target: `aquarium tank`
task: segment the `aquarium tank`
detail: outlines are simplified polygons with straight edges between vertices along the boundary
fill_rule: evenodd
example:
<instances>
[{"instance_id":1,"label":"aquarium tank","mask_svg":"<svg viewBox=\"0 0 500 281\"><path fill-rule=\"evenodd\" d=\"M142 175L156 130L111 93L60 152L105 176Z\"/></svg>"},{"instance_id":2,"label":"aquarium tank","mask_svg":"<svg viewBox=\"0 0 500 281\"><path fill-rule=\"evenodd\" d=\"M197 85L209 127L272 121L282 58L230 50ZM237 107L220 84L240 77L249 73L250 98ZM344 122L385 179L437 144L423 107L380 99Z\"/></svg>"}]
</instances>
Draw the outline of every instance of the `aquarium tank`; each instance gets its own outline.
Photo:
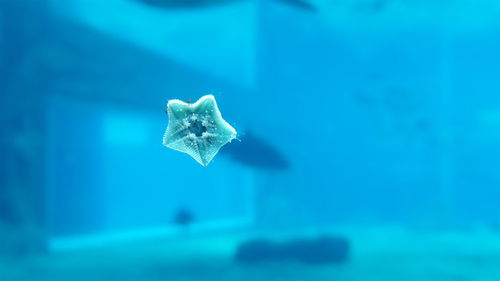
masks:
<instances>
[{"instance_id":1,"label":"aquarium tank","mask_svg":"<svg viewBox=\"0 0 500 281\"><path fill-rule=\"evenodd\" d=\"M0 0L0 281L128 280L136 281L255 281L289 280L294 281L500 281L500 1L494 0L38 0Z\"/></svg>"}]
</instances>

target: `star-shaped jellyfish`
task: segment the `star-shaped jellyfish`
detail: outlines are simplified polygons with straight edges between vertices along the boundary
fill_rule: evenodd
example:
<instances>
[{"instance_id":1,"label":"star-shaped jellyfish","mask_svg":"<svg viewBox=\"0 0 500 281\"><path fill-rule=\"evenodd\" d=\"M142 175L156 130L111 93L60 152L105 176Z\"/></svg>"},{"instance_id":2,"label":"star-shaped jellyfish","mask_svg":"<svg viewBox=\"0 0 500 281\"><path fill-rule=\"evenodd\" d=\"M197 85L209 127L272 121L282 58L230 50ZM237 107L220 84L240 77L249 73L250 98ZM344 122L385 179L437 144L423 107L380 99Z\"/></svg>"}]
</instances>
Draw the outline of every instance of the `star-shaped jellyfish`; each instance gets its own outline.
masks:
<instances>
[{"instance_id":1,"label":"star-shaped jellyfish","mask_svg":"<svg viewBox=\"0 0 500 281\"><path fill-rule=\"evenodd\" d=\"M237 133L235 129L223 119L213 95L208 95L201 97L196 103L186 103L180 100L172 100L168 101L166 111L168 115L169 121L166 131L163 138L163 145L172 149L186 153L192 157L203 166L207 166L215 156L222 146L236 138Z\"/></svg>"}]
</instances>

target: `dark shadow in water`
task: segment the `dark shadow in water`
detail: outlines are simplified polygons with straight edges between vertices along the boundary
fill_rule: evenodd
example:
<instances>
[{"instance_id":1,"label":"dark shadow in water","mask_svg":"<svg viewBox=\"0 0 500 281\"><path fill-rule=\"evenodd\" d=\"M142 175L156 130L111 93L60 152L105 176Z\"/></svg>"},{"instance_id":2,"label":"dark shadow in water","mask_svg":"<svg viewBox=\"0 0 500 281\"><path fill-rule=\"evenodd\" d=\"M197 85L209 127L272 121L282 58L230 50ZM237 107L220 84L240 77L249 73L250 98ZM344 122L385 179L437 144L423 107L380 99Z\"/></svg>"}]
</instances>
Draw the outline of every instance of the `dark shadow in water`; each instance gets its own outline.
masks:
<instances>
[{"instance_id":1,"label":"dark shadow in water","mask_svg":"<svg viewBox=\"0 0 500 281\"><path fill-rule=\"evenodd\" d=\"M241 138L241 141L234 141L220 149L221 154L226 156L235 161L243 165L253 168L258 169L279 171L282 170L286 170L290 167L290 163L286 156L275 146L271 142L266 140L263 138L252 133L248 133Z\"/></svg>"}]
</instances>

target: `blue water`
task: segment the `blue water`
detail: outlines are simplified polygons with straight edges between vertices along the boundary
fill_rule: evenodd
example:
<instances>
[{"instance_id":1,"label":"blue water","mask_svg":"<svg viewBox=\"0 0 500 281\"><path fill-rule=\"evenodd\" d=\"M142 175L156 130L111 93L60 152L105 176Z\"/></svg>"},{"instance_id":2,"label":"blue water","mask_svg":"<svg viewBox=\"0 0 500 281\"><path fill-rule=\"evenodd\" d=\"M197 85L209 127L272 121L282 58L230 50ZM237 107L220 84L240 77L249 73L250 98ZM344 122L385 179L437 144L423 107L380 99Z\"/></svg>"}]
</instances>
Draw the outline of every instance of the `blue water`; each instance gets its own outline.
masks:
<instances>
[{"instance_id":1,"label":"blue water","mask_svg":"<svg viewBox=\"0 0 500 281\"><path fill-rule=\"evenodd\" d=\"M140 280L500 280L500 201L500 2L493 0L416 1L404 0L248 0L233 1L129 0L87 1L83 0L2 0L0 10L0 280L86 280L90 278ZM206 168L187 155L161 145L168 122L164 107L171 98L193 102L207 94L214 94L223 118L238 131L238 139L226 145ZM242 265L234 255L241 244L259 238L287 247L325 235L344 239L349 242L348 259L324 264L304 263L304 259L283 257ZM330 248L305 246L296 254L319 259Z\"/></svg>"}]
</instances>

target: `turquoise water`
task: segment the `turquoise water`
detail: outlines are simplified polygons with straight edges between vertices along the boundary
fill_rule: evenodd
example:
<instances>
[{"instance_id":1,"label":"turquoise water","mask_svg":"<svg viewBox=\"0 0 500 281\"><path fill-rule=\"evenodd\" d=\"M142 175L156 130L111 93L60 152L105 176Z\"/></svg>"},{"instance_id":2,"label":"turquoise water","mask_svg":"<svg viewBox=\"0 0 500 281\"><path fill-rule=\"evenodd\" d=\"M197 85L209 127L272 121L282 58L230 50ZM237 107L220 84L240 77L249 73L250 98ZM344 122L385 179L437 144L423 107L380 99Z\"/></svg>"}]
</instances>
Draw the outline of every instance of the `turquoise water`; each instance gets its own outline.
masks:
<instances>
[{"instance_id":1,"label":"turquoise water","mask_svg":"<svg viewBox=\"0 0 500 281\"><path fill-rule=\"evenodd\" d=\"M87 1L81 0L4 0L0 2L0 280L86 280L91 279L156 280L500 280L500 172L500 2L493 0L412 1L408 0L245 0L234 1L128 0ZM189 156L161 145L167 123L166 104L171 98L193 103L204 95L213 94L224 119L239 132L237 139L225 145L206 168ZM237 258L244 244L256 241L266 246L251 253L260 261L248 263ZM344 258L314 263L330 254ZM333 249L323 238L332 237Z\"/></svg>"}]
</instances>

